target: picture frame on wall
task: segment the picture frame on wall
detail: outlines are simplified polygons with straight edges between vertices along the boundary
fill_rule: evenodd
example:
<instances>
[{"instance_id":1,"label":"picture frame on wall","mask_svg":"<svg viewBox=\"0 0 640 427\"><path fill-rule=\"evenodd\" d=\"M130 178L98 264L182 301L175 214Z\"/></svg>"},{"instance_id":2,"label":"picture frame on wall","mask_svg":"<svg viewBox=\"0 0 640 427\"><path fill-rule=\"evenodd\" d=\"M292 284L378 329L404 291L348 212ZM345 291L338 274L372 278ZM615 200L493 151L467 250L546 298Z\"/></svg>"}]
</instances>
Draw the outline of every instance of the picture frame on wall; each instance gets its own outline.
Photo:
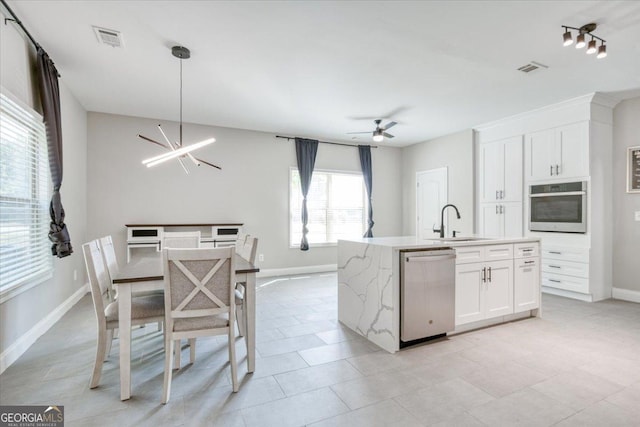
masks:
<instances>
[{"instance_id":1,"label":"picture frame on wall","mask_svg":"<svg viewBox=\"0 0 640 427\"><path fill-rule=\"evenodd\" d=\"M633 147L629 147L627 153L627 193L640 193L640 146L635 146Z\"/></svg>"}]
</instances>

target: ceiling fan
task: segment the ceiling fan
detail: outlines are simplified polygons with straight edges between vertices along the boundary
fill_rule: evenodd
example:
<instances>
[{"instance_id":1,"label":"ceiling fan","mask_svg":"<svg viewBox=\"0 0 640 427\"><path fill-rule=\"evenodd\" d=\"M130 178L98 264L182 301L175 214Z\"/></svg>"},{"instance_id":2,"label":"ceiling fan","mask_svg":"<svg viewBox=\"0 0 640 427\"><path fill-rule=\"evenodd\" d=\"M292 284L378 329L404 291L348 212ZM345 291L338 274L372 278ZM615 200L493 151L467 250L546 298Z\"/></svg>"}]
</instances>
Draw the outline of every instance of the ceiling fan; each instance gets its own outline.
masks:
<instances>
[{"instance_id":1,"label":"ceiling fan","mask_svg":"<svg viewBox=\"0 0 640 427\"><path fill-rule=\"evenodd\" d=\"M376 126L375 130L371 131L359 132L350 132L347 134L363 134L372 133L373 141L378 142L382 142L386 136L386 138L394 138L394 136L385 131L396 125L398 122L392 121L383 126L381 126L382 119L375 119L374 122Z\"/></svg>"}]
</instances>

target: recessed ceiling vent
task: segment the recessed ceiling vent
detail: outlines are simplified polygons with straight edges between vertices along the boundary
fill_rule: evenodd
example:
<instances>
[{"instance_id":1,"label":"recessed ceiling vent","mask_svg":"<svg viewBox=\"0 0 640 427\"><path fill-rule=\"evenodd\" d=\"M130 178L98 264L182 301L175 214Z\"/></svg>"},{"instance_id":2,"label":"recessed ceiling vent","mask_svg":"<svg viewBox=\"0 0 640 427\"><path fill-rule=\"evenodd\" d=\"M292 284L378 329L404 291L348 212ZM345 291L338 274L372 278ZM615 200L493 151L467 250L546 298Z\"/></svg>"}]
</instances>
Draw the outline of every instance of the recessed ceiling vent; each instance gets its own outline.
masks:
<instances>
[{"instance_id":1,"label":"recessed ceiling vent","mask_svg":"<svg viewBox=\"0 0 640 427\"><path fill-rule=\"evenodd\" d=\"M123 42L121 34L119 31L112 30L93 26L94 31L99 42L106 45L113 47L123 47Z\"/></svg>"},{"instance_id":2,"label":"recessed ceiling vent","mask_svg":"<svg viewBox=\"0 0 640 427\"><path fill-rule=\"evenodd\" d=\"M540 68L546 69L550 68L549 67L543 64L539 63L535 61L531 61L531 62L518 68L517 70L522 72L527 73L531 72Z\"/></svg>"}]
</instances>

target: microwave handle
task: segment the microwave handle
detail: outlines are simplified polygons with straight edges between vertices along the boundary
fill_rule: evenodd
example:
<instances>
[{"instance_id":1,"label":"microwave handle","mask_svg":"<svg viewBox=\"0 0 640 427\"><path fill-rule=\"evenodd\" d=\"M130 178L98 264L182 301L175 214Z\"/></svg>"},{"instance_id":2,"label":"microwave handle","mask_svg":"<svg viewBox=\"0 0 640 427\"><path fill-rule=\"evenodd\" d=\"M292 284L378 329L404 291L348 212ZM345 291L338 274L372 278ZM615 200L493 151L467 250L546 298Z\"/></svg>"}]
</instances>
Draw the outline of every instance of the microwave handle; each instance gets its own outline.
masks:
<instances>
[{"instance_id":1,"label":"microwave handle","mask_svg":"<svg viewBox=\"0 0 640 427\"><path fill-rule=\"evenodd\" d=\"M546 193L530 194L530 198L537 197L543 197L564 196L584 195L587 193L584 191L575 191L573 192L552 193Z\"/></svg>"}]
</instances>

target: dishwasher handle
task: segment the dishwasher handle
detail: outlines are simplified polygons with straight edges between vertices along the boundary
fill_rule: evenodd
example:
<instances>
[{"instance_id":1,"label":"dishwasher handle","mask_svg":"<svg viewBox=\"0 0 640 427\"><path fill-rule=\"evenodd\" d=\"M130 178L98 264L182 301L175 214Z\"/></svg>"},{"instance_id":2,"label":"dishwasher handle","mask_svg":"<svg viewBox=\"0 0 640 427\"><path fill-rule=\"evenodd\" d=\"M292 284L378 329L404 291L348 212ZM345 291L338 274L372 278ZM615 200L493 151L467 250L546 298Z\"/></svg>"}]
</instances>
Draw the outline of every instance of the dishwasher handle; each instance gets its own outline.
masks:
<instances>
[{"instance_id":1,"label":"dishwasher handle","mask_svg":"<svg viewBox=\"0 0 640 427\"><path fill-rule=\"evenodd\" d=\"M450 259L455 259L455 254L449 254L445 255L434 255L412 256L414 257L407 256L406 258L406 262L429 262L445 260Z\"/></svg>"}]
</instances>

